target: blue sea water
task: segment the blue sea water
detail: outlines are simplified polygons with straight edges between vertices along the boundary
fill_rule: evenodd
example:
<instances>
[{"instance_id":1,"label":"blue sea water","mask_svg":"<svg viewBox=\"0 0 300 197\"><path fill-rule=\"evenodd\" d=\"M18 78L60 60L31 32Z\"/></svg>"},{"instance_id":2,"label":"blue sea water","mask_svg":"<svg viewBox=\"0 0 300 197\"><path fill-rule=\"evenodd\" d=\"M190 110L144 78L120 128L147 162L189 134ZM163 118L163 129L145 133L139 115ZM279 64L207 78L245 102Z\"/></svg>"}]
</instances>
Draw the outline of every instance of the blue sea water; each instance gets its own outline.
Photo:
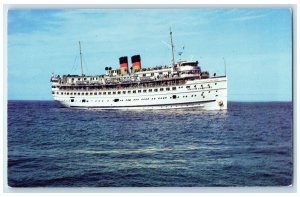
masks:
<instances>
[{"instance_id":1,"label":"blue sea water","mask_svg":"<svg viewBox=\"0 0 300 197\"><path fill-rule=\"evenodd\" d=\"M63 108L55 102L49 101L8 101L8 184L12 187L99 187L148 186L152 187L163 186L195 186L199 187L208 186L287 186L293 183L293 129L292 102L248 103L229 102L227 111L174 110L142 111L117 111L83 110Z\"/></svg>"}]
</instances>

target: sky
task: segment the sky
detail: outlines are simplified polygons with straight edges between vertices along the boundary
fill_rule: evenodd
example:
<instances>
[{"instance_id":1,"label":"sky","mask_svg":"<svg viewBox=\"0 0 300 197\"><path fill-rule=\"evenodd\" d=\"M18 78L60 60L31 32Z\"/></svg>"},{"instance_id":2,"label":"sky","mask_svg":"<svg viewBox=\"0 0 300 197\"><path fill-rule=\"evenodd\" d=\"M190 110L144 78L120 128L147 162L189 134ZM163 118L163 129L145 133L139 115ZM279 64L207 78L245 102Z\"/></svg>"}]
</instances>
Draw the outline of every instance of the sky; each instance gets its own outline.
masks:
<instances>
[{"instance_id":1,"label":"sky","mask_svg":"<svg viewBox=\"0 0 300 197\"><path fill-rule=\"evenodd\" d=\"M169 28L172 28L175 51L175 60L198 60L202 70L207 70L210 74L225 75L225 66L228 79L228 101L292 101L292 13L290 9L284 8L199 8L195 9L73 9L47 10L13 9L8 11L7 28L7 78L8 100L52 100L50 78L52 73L59 74L80 74L79 45L80 40L82 46L84 73L88 75L105 74L104 68L108 66L119 68L119 57L126 56L130 57L137 54L141 55L142 67L150 67L158 65L169 65L171 61L171 56ZM178 52L183 52L180 57Z\"/></svg>"}]
</instances>

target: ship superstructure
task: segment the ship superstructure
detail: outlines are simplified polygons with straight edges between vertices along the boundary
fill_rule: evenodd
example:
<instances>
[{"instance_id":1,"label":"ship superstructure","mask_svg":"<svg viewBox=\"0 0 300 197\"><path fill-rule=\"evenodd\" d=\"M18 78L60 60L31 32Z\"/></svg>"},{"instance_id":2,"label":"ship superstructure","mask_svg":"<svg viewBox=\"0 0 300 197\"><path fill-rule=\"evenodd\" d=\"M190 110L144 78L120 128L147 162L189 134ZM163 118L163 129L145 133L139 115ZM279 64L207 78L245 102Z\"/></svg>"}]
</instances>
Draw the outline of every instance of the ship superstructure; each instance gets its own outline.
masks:
<instances>
[{"instance_id":1,"label":"ship superstructure","mask_svg":"<svg viewBox=\"0 0 300 197\"><path fill-rule=\"evenodd\" d=\"M110 67L105 68L106 73L102 75L85 76L81 65L81 75L53 75L50 80L52 84L52 94L54 99L66 107L79 108L118 109L162 109L185 108L198 108L206 110L223 110L227 109L227 76L216 76L210 77L208 71L202 71L199 65L198 61L180 61L175 63L173 48L172 33L170 30L172 53L172 61L171 65L158 66L149 68L142 68L140 55L135 55L131 57L131 65L129 68L128 57L124 56L119 58L119 68L114 70ZM82 57L81 48L80 44L80 54Z\"/></svg>"}]
</instances>

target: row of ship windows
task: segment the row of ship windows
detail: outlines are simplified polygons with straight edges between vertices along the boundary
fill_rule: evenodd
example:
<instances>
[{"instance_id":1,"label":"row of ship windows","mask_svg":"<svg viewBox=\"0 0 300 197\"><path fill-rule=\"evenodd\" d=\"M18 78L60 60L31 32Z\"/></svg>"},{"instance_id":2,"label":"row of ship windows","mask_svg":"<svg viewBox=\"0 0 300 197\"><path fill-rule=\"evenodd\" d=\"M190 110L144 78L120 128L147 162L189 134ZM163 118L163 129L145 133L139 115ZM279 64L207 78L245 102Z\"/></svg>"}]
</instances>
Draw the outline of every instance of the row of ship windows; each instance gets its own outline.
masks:
<instances>
[{"instance_id":1,"label":"row of ship windows","mask_svg":"<svg viewBox=\"0 0 300 197\"><path fill-rule=\"evenodd\" d=\"M135 98L137 99L116 99L112 100L113 102L126 101L136 101L143 100L141 101L148 100L156 100L156 99L156 98L146 98L139 99ZM73 102L75 101L84 102L88 102L90 101L86 99L78 100L72 99L70 100L62 100L65 101L69 101ZM173 95L169 98L172 99L176 99L180 98L180 97L176 95ZM158 100L164 99L166 99L169 97L159 97L157 98ZM105 100L94 100L95 103L96 102L104 102ZM195 97L198 95L194 94L196 95L191 95L191 97ZM205 95L204 97L202 92L201 97L204 98L205 98ZM186 98L189 96L182 96L182 98ZM107 100L105 101L109 102L111 100ZM92 101L94 101L93 100L89 100ZM217 94L216 97L218 96Z\"/></svg>"},{"instance_id":2,"label":"row of ship windows","mask_svg":"<svg viewBox=\"0 0 300 197\"><path fill-rule=\"evenodd\" d=\"M57 88L60 86L50 86L53 88ZM191 86L186 86L187 89L191 89ZM206 87L211 88L211 85L209 84L206 85L208 86ZM160 88L160 91L164 91L164 88ZM167 86L166 91L170 90L169 86L168 88ZM176 87L172 87L174 91L175 89L176 91ZM201 85L202 90L204 87L204 85ZM194 88L197 88L197 85L194 85ZM183 86L179 86L178 88L183 88ZM217 83L214 84L217 85ZM144 91L145 93L145 90Z\"/></svg>"},{"instance_id":3,"label":"row of ship windows","mask_svg":"<svg viewBox=\"0 0 300 197\"><path fill-rule=\"evenodd\" d=\"M131 94L132 91L133 94L138 93L146 93L147 91L146 89L142 89L144 90L136 90L130 91L132 90L125 91L121 91L105 92L89 92L91 93L85 92L77 92L79 93L73 92L60 92L61 95L99 95L103 94L104 95L108 94L109 95L114 94L112 95L119 94ZM167 88L163 89L165 88L148 89L148 91L149 92L153 92L164 91L169 91L171 90L168 86ZM186 86L187 89L191 89L190 86ZM176 87L172 87L172 90L176 90ZM198 87L195 84L194 88ZM210 88L210 86L208 83L208 87ZM201 88L203 88L203 85L201 85ZM56 94L59 94L59 92L56 92ZM184 87L180 87L178 88L182 88ZM54 94L54 92L51 93ZM217 84L216 82L215 84ZM216 91L217 93L217 90Z\"/></svg>"}]
</instances>

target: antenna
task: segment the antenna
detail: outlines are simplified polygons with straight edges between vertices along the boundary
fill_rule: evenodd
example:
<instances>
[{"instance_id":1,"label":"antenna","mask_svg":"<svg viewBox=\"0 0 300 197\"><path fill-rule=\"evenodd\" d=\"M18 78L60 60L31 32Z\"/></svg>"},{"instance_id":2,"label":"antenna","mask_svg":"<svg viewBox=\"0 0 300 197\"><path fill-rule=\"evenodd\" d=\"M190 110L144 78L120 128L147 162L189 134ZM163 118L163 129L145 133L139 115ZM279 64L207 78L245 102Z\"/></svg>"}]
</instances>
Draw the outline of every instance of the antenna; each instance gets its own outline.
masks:
<instances>
[{"instance_id":1,"label":"antenna","mask_svg":"<svg viewBox=\"0 0 300 197\"><path fill-rule=\"evenodd\" d=\"M175 64L174 53L174 47L172 38L172 34L171 27L170 28L170 37L171 41L172 55L172 66L176 65Z\"/></svg>"},{"instance_id":2,"label":"antenna","mask_svg":"<svg viewBox=\"0 0 300 197\"><path fill-rule=\"evenodd\" d=\"M224 64L225 75L226 77L226 62L224 56L223 58Z\"/></svg>"},{"instance_id":3,"label":"antenna","mask_svg":"<svg viewBox=\"0 0 300 197\"><path fill-rule=\"evenodd\" d=\"M79 40L79 42L80 55L81 65L81 76L83 76L83 70L82 61L82 57L81 44Z\"/></svg>"}]
</instances>

